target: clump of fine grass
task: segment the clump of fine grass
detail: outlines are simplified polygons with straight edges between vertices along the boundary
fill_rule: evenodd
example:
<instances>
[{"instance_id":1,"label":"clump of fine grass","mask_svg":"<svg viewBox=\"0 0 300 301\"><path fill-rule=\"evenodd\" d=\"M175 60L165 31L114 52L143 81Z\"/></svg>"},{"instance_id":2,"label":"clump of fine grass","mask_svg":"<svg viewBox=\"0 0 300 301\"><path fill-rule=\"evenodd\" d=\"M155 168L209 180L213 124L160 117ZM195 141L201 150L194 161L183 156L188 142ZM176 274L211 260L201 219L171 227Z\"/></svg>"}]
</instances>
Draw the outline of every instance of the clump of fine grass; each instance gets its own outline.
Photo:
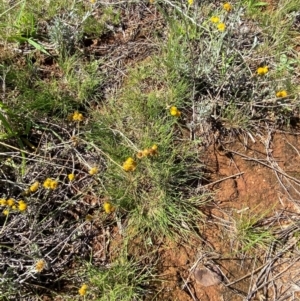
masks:
<instances>
[{"instance_id":1,"label":"clump of fine grass","mask_svg":"<svg viewBox=\"0 0 300 301\"><path fill-rule=\"evenodd\" d=\"M270 246L272 242L274 242L276 238L272 232L272 229L267 227L264 223L264 219L268 212L262 213L255 213L251 210L247 212L243 212L239 215L236 215L234 220L235 232L233 241L235 241L235 245L234 249L237 252L247 253L248 252L263 252L267 250Z\"/></svg>"},{"instance_id":2,"label":"clump of fine grass","mask_svg":"<svg viewBox=\"0 0 300 301\"><path fill-rule=\"evenodd\" d=\"M86 295L95 296L97 301L121 300L145 300L145 297L149 297L152 293L150 289L150 284L154 277L151 270L151 266L146 266L140 261L128 260L125 255L120 255L119 258L108 267L97 268L93 266L89 266L87 269L88 280L91 286L90 292Z\"/></svg>"},{"instance_id":3,"label":"clump of fine grass","mask_svg":"<svg viewBox=\"0 0 300 301\"><path fill-rule=\"evenodd\" d=\"M189 84L183 81L175 85L172 77L163 66L154 60L150 60L142 63L136 68L130 71L126 82L120 93L103 108L101 113L95 113L94 117L97 121L93 125L89 139L94 143L110 157L111 161L105 173L103 182L105 188L101 193L109 196L121 215L129 212L127 230L132 236L145 232L156 236L165 235L169 236L184 235L194 232L201 218L201 214L198 209L205 201L205 196L194 196L188 185L192 183L197 186L199 177L201 177L201 164L194 155L195 147L192 142L185 141L185 147L180 143L180 139L184 139L181 132L181 121L185 118L183 113L172 116L170 112L171 105L176 105L180 108L180 103L184 103L184 96L189 94ZM123 164L128 157L132 157L135 165L132 169L125 169ZM152 90L147 89L150 81L155 83ZM155 153L151 155L151 149L155 145ZM163 84L161 89L154 88ZM149 154L143 155L150 148Z\"/></svg>"}]
</instances>

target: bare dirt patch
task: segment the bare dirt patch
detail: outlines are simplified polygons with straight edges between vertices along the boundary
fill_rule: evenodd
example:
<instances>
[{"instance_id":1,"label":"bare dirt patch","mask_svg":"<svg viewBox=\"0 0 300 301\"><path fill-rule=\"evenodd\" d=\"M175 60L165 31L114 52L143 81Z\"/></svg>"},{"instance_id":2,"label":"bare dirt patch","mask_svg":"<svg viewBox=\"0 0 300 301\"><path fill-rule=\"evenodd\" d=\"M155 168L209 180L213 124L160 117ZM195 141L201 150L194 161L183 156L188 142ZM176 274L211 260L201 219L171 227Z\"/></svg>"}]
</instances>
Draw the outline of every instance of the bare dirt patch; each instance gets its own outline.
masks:
<instances>
[{"instance_id":1,"label":"bare dirt patch","mask_svg":"<svg viewBox=\"0 0 300 301\"><path fill-rule=\"evenodd\" d=\"M285 229L289 229L298 215L299 207L297 199L299 195L300 163L300 153L298 149L300 136L296 133L274 132L253 137L255 142L247 136L241 137L232 137L211 144L203 155L203 161L209 170L207 175L211 184L209 188L215 192L215 204L208 208L208 218L203 230L203 241L194 242L193 247L173 244L160 252L161 276L166 280L163 284L163 289L157 300L203 300L207 301L236 300L257 300L263 296L268 300L278 294L288 300L297 294L298 273L296 272L299 267L298 256L288 256L285 250L294 251L295 239L288 236L284 244L279 246L279 251L271 250L265 254L257 250L247 253L237 253L234 235L234 221L232 217L238 219L241 214L262 214L264 224L270 223L280 233ZM197 280L197 269L206 270L221 275L223 283L206 286ZM264 275L264 269L269 263L268 276ZM273 261L269 258L275 258L278 254L282 255ZM266 282L265 286L261 284L262 277ZM256 290L256 284L259 288L260 283L261 289Z\"/></svg>"}]
</instances>

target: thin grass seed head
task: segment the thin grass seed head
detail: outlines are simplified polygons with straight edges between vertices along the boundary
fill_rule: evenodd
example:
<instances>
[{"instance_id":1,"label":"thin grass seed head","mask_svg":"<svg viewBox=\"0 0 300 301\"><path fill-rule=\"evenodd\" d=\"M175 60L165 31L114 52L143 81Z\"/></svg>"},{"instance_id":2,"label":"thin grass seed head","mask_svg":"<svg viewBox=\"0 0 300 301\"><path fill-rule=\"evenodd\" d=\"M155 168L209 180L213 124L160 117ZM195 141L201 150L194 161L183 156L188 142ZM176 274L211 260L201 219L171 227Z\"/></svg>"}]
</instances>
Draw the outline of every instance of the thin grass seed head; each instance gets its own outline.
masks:
<instances>
[{"instance_id":1,"label":"thin grass seed head","mask_svg":"<svg viewBox=\"0 0 300 301\"><path fill-rule=\"evenodd\" d=\"M98 168L96 167L92 167L89 171L89 173L92 177L94 175L98 172Z\"/></svg>"},{"instance_id":2,"label":"thin grass seed head","mask_svg":"<svg viewBox=\"0 0 300 301\"><path fill-rule=\"evenodd\" d=\"M262 76L268 73L269 71L268 66L265 66L257 68L257 74Z\"/></svg>"},{"instance_id":3,"label":"thin grass seed head","mask_svg":"<svg viewBox=\"0 0 300 301\"><path fill-rule=\"evenodd\" d=\"M11 198L7 200L7 204L9 207L13 207L15 204L15 200Z\"/></svg>"},{"instance_id":4,"label":"thin grass seed head","mask_svg":"<svg viewBox=\"0 0 300 301\"><path fill-rule=\"evenodd\" d=\"M230 12L232 9L232 5L228 2L227 2L223 4L223 9L227 11L228 12Z\"/></svg>"},{"instance_id":5,"label":"thin grass seed head","mask_svg":"<svg viewBox=\"0 0 300 301\"><path fill-rule=\"evenodd\" d=\"M75 178L75 174L71 173L72 174L68 174L68 177L69 181L73 181Z\"/></svg>"},{"instance_id":6,"label":"thin grass seed head","mask_svg":"<svg viewBox=\"0 0 300 301\"><path fill-rule=\"evenodd\" d=\"M178 117L180 117L181 113L178 109L177 107L173 106L170 108L170 112L171 116Z\"/></svg>"},{"instance_id":7,"label":"thin grass seed head","mask_svg":"<svg viewBox=\"0 0 300 301\"><path fill-rule=\"evenodd\" d=\"M281 90L277 92L276 95L277 98L283 98L287 97L288 94L286 90Z\"/></svg>"},{"instance_id":8,"label":"thin grass seed head","mask_svg":"<svg viewBox=\"0 0 300 301\"><path fill-rule=\"evenodd\" d=\"M226 25L224 23L221 23L217 24L217 29L222 32L224 32L226 28Z\"/></svg>"},{"instance_id":9,"label":"thin grass seed head","mask_svg":"<svg viewBox=\"0 0 300 301\"><path fill-rule=\"evenodd\" d=\"M210 19L211 22L214 23L219 23L220 22L220 18L216 16L212 16Z\"/></svg>"},{"instance_id":10,"label":"thin grass seed head","mask_svg":"<svg viewBox=\"0 0 300 301\"><path fill-rule=\"evenodd\" d=\"M21 199L18 203L18 210L22 212L26 210L27 208L27 204L22 200Z\"/></svg>"},{"instance_id":11,"label":"thin grass seed head","mask_svg":"<svg viewBox=\"0 0 300 301\"><path fill-rule=\"evenodd\" d=\"M130 157L128 158L127 158L125 162L123 164L123 169L127 172L134 171L136 168L137 164L134 160L134 159Z\"/></svg>"},{"instance_id":12,"label":"thin grass seed head","mask_svg":"<svg viewBox=\"0 0 300 301\"><path fill-rule=\"evenodd\" d=\"M32 192L36 192L38 189L40 185L41 184L37 181L36 181L29 187L29 191Z\"/></svg>"},{"instance_id":13,"label":"thin grass seed head","mask_svg":"<svg viewBox=\"0 0 300 301\"><path fill-rule=\"evenodd\" d=\"M85 284L84 283L78 291L79 295L81 296L85 296L87 292L88 286Z\"/></svg>"}]
</instances>

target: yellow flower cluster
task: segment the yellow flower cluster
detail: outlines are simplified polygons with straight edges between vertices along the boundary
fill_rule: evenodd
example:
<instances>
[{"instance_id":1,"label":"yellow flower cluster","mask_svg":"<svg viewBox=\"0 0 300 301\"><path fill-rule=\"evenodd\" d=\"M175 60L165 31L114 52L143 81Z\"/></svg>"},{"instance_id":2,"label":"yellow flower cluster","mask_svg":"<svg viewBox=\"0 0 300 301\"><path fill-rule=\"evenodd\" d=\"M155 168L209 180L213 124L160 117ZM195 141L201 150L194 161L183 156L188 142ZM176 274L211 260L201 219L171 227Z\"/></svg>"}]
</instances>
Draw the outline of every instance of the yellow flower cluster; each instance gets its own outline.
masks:
<instances>
[{"instance_id":1,"label":"yellow flower cluster","mask_svg":"<svg viewBox=\"0 0 300 301\"><path fill-rule=\"evenodd\" d=\"M140 159L144 157L157 155L158 153L157 148L158 150L158 146L154 144L151 148L145 149L142 151L138 151L137 156L138 159Z\"/></svg>"},{"instance_id":2,"label":"yellow flower cluster","mask_svg":"<svg viewBox=\"0 0 300 301\"><path fill-rule=\"evenodd\" d=\"M108 214L109 214L115 211L115 207L109 202L104 202L103 207L104 211Z\"/></svg>"},{"instance_id":3,"label":"yellow flower cluster","mask_svg":"<svg viewBox=\"0 0 300 301\"><path fill-rule=\"evenodd\" d=\"M85 296L87 292L88 286L85 284L84 283L78 291L79 295L81 296Z\"/></svg>"},{"instance_id":4,"label":"yellow flower cluster","mask_svg":"<svg viewBox=\"0 0 300 301\"><path fill-rule=\"evenodd\" d=\"M221 22L220 23L220 18L216 16L212 16L210 19L211 22L216 24L218 30L222 32L224 32L226 28L226 27L225 23Z\"/></svg>"},{"instance_id":5,"label":"yellow flower cluster","mask_svg":"<svg viewBox=\"0 0 300 301\"><path fill-rule=\"evenodd\" d=\"M221 23L217 24L217 29L222 32L224 32L226 28L226 27L225 23Z\"/></svg>"},{"instance_id":6,"label":"yellow flower cluster","mask_svg":"<svg viewBox=\"0 0 300 301\"><path fill-rule=\"evenodd\" d=\"M13 208L14 209L13 207L15 206L15 200L10 198L10 199L7 200L7 204L8 206Z\"/></svg>"},{"instance_id":7,"label":"yellow flower cluster","mask_svg":"<svg viewBox=\"0 0 300 301\"><path fill-rule=\"evenodd\" d=\"M286 95L288 95L286 90L281 90L276 93L276 97L280 98L284 98L288 96Z\"/></svg>"},{"instance_id":8,"label":"yellow flower cluster","mask_svg":"<svg viewBox=\"0 0 300 301\"><path fill-rule=\"evenodd\" d=\"M173 106L170 108L170 114L175 117L180 117L181 113L178 109L177 107Z\"/></svg>"},{"instance_id":9,"label":"yellow flower cluster","mask_svg":"<svg viewBox=\"0 0 300 301\"><path fill-rule=\"evenodd\" d=\"M127 172L134 171L136 168L137 164L134 160L133 158L129 157L123 164L123 169Z\"/></svg>"},{"instance_id":10,"label":"yellow flower cluster","mask_svg":"<svg viewBox=\"0 0 300 301\"><path fill-rule=\"evenodd\" d=\"M37 191L40 185L41 184L37 181L36 181L29 187L29 191L32 192L32 193Z\"/></svg>"},{"instance_id":11,"label":"yellow flower cluster","mask_svg":"<svg viewBox=\"0 0 300 301\"><path fill-rule=\"evenodd\" d=\"M83 121L84 118L82 114L77 111L75 111L71 116L71 120L77 122Z\"/></svg>"},{"instance_id":12,"label":"yellow flower cluster","mask_svg":"<svg viewBox=\"0 0 300 301\"><path fill-rule=\"evenodd\" d=\"M54 190L58 187L58 182L55 180L50 179L52 178L48 178L44 181L43 186L44 188Z\"/></svg>"},{"instance_id":13,"label":"yellow flower cluster","mask_svg":"<svg viewBox=\"0 0 300 301\"><path fill-rule=\"evenodd\" d=\"M190 6L193 5L194 1L195 0L187 0L189 6L190 4Z\"/></svg>"},{"instance_id":14,"label":"yellow flower cluster","mask_svg":"<svg viewBox=\"0 0 300 301\"><path fill-rule=\"evenodd\" d=\"M269 70L268 67L269 66L265 66L257 68L257 74L259 75L263 75L267 74Z\"/></svg>"},{"instance_id":15,"label":"yellow flower cluster","mask_svg":"<svg viewBox=\"0 0 300 301\"><path fill-rule=\"evenodd\" d=\"M95 175L98 171L98 168L97 167L93 167L89 170L89 174L91 175Z\"/></svg>"},{"instance_id":16,"label":"yellow flower cluster","mask_svg":"<svg viewBox=\"0 0 300 301\"><path fill-rule=\"evenodd\" d=\"M228 2L227 2L223 4L223 9L227 11L228 12L232 10L232 7L230 3Z\"/></svg>"},{"instance_id":17,"label":"yellow flower cluster","mask_svg":"<svg viewBox=\"0 0 300 301\"><path fill-rule=\"evenodd\" d=\"M18 201L18 206L16 203L14 199L10 198L7 200L6 200L2 198L0 200L0 206L6 206L6 210L5 208L2 213L5 215L8 215L10 210L10 209L15 210L19 210L21 212L26 210L27 208L27 204L26 202L22 200Z\"/></svg>"},{"instance_id":18,"label":"yellow flower cluster","mask_svg":"<svg viewBox=\"0 0 300 301\"><path fill-rule=\"evenodd\" d=\"M44 260L42 259L41 259L37 261L35 265L35 269L38 273L42 272L45 268L46 264Z\"/></svg>"},{"instance_id":19,"label":"yellow flower cluster","mask_svg":"<svg viewBox=\"0 0 300 301\"><path fill-rule=\"evenodd\" d=\"M212 16L210 19L211 22L215 24L216 24L217 29L222 32L224 32L226 29L226 24L220 21L220 18L217 16ZM230 12L232 9L231 3L227 2L223 4L223 9L227 11L228 12Z\"/></svg>"},{"instance_id":20,"label":"yellow flower cluster","mask_svg":"<svg viewBox=\"0 0 300 301\"><path fill-rule=\"evenodd\" d=\"M219 23L220 22L220 18L216 16L212 16L210 19L211 22L214 23Z\"/></svg>"},{"instance_id":21,"label":"yellow flower cluster","mask_svg":"<svg viewBox=\"0 0 300 301\"><path fill-rule=\"evenodd\" d=\"M75 175L72 173L67 175L69 176L68 177L69 181L73 181L75 179Z\"/></svg>"},{"instance_id":22,"label":"yellow flower cluster","mask_svg":"<svg viewBox=\"0 0 300 301\"><path fill-rule=\"evenodd\" d=\"M19 211L25 211L27 208L27 204L22 200L21 199L18 203L18 207Z\"/></svg>"}]
</instances>

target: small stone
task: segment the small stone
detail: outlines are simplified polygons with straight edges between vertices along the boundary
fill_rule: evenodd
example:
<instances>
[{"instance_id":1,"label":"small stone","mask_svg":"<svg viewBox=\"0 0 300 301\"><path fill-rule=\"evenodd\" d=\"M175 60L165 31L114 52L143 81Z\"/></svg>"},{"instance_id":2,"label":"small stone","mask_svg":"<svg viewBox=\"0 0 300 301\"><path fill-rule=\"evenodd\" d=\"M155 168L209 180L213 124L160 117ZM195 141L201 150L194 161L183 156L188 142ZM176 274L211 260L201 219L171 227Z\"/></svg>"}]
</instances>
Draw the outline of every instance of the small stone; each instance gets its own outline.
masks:
<instances>
[{"instance_id":1,"label":"small stone","mask_svg":"<svg viewBox=\"0 0 300 301\"><path fill-rule=\"evenodd\" d=\"M207 287L220 284L222 281L222 276L218 273L210 270L204 267L205 268L196 268L194 272L194 276L197 282L203 286Z\"/></svg>"}]
</instances>

